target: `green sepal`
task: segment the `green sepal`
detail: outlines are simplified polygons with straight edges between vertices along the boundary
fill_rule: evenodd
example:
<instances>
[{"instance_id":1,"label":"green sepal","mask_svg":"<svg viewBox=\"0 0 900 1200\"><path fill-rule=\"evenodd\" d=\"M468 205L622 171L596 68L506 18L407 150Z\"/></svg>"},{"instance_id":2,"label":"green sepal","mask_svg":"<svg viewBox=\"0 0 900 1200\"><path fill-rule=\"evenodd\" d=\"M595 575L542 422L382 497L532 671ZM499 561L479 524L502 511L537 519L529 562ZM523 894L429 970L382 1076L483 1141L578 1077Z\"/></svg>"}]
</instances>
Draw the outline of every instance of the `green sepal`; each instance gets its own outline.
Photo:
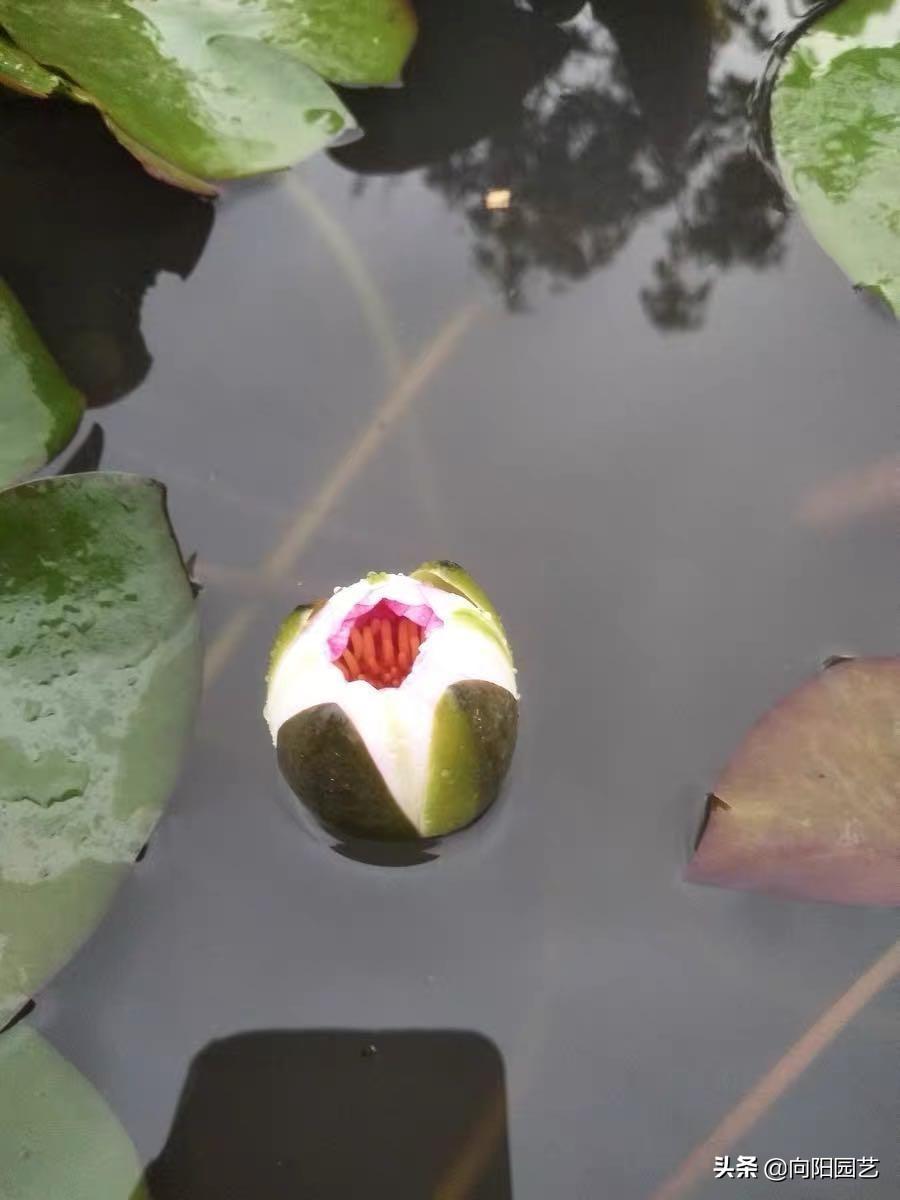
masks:
<instances>
[{"instance_id":1,"label":"green sepal","mask_svg":"<svg viewBox=\"0 0 900 1200\"><path fill-rule=\"evenodd\" d=\"M276 668L282 656L304 629L313 615L323 607L325 601L318 601L312 605L300 605L290 613L280 626L270 650L266 678L266 683L270 682Z\"/></svg>"},{"instance_id":2,"label":"green sepal","mask_svg":"<svg viewBox=\"0 0 900 1200\"><path fill-rule=\"evenodd\" d=\"M470 610L462 609L451 615L448 621L453 625L463 625L471 627L481 635L490 638L508 659L512 663L512 655L502 627L498 619L491 614L483 610Z\"/></svg>"},{"instance_id":3,"label":"green sepal","mask_svg":"<svg viewBox=\"0 0 900 1200\"><path fill-rule=\"evenodd\" d=\"M446 560L423 563L410 576L422 583L459 595L467 599L478 608L490 614L496 621L505 640L506 636L498 610L482 587L457 563Z\"/></svg>"},{"instance_id":4,"label":"green sepal","mask_svg":"<svg viewBox=\"0 0 900 1200\"><path fill-rule=\"evenodd\" d=\"M516 743L518 726L518 701L507 689L486 681L464 681L451 686L441 698L435 711L426 799L422 815L421 836L426 837L444 836L471 824L495 801L508 770Z\"/></svg>"},{"instance_id":5,"label":"green sepal","mask_svg":"<svg viewBox=\"0 0 900 1200\"><path fill-rule=\"evenodd\" d=\"M357 730L338 704L326 703L300 712L283 724L278 732L277 757L282 773L296 795L329 831L359 838L388 841L408 841L417 838L418 832L397 804Z\"/></svg>"}]
</instances>

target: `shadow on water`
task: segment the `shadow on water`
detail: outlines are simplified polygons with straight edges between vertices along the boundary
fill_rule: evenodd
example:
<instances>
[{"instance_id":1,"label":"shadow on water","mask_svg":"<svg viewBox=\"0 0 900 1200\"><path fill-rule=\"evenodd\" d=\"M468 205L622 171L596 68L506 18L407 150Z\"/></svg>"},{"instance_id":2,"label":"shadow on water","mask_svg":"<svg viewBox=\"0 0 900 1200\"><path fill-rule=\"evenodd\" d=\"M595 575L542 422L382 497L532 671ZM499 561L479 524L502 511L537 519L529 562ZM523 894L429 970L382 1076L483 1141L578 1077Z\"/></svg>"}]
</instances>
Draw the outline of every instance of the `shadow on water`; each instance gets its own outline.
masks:
<instances>
[{"instance_id":1,"label":"shadow on water","mask_svg":"<svg viewBox=\"0 0 900 1200\"><path fill-rule=\"evenodd\" d=\"M438 858L441 844L439 840L433 839L404 843L381 842L335 836L331 848L341 857L366 865L401 869L430 863Z\"/></svg>"},{"instance_id":2,"label":"shadow on water","mask_svg":"<svg viewBox=\"0 0 900 1200\"><path fill-rule=\"evenodd\" d=\"M465 1032L273 1031L238 1035L209 1045L192 1063L168 1140L146 1177L153 1200L339 1200L362 1196L400 1200L512 1200L503 1058L495 1046L482 1036Z\"/></svg>"},{"instance_id":3,"label":"shadow on water","mask_svg":"<svg viewBox=\"0 0 900 1200\"><path fill-rule=\"evenodd\" d=\"M204 249L215 215L211 205L151 179L109 135L95 112L73 105L5 96L0 97L0 229L0 275L12 288L65 373L94 406L108 404L125 396L145 378L152 361L140 329L142 301L161 270L188 277Z\"/></svg>"},{"instance_id":4,"label":"shadow on water","mask_svg":"<svg viewBox=\"0 0 900 1200\"><path fill-rule=\"evenodd\" d=\"M511 787L510 779L505 782L494 802L470 824L446 836L417 838L407 841L369 839L351 835L326 823L300 801L283 778L279 778L278 795L283 809L311 840L342 858L362 865L399 870L424 866L438 861L468 855L500 832L506 819Z\"/></svg>"},{"instance_id":5,"label":"shadow on water","mask_svg":"<svg viewBox=\"0 0 900 1200\"><path fill-rule=\"evenodd\" d=\"M105 447L105 434L101 426L95 423L81 442L63 463L58 473L67 475L92 472L99 469Z\"/></svg>"},{"instance_id":6,"label":"shadow on water","mask_svg":"<svg viewBox=\"0 0 900 1200\"><path fill-rule=\"evenodd\" d=\"M425 182L467 219L476 261L514 310L528 307L541 280L557 290L610 264L646 218L661 216L663 249L639 293L649 321L662 330L696 330L703 322L717 277L734 266L764 269L781 261L786 218L781 191L753 153L749 101L772 36L765 4L701 0L595 0L590 6L546 2L526 11L511 0L422 0L419 6L422 32L402 91L347 95L366 133L365 139L332 152L337 162L363 176L423 169ZM494 188L509 193L508 203L491 209L485 199Z\"/></svg>"}]
</instances>

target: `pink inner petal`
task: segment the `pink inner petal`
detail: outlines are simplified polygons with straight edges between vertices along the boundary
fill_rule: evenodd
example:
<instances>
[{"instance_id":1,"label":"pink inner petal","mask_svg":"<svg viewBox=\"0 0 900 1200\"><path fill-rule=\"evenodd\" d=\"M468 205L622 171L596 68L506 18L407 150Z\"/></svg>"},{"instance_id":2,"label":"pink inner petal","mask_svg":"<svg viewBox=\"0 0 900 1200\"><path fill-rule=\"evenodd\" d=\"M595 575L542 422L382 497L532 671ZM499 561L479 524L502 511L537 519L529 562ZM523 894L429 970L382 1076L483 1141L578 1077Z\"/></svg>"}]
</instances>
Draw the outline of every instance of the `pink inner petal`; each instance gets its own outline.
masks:
<instances>
[{"instance_id":1,"label":"pink inner petal","mask_svg":"<svg viewBox=\"0 0 900 1200\"><path fill-rule=\"evenodd\" d=\"M345 618L337 632L328 639L328 646L333 662L340 658L348 645L351 631L357 621L365 616L380 604L384 604L399 618L405 617L421 627L424 637L444 624L442 620L426 603L410 604L378 595L375 599L367 599L356 604Z\"/></svg>"}]
</instances>

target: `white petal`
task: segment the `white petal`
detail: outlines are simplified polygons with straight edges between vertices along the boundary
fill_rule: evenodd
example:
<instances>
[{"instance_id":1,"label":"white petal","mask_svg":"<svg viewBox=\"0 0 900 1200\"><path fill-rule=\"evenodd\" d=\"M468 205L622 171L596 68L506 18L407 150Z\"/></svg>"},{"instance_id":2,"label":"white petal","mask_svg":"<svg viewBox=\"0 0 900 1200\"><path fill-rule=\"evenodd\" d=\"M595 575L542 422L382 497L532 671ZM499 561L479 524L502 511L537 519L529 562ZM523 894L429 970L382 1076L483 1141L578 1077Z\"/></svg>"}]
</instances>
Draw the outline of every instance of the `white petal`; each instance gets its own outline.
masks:
<instances>
[{"instance_id":1,"label":"white petal","mask_svg":"<svg viewBox=\"0 0 900 1200\"><path fill-rule=\"evenodd\" d=\"M327 702L339 705L354 724L398 805L419 829L425 796L434 713L438 702L448 687L465 680L490 681L517 696L514 668L495 620L463 597L397 574L373 585L367 579L337 592L282 654L270 682L265 714L275 743L282 725L298 713ZM399 687L378 689L362 680L347 683L340 669L332 662L328 642L358 603L373 604L388 599L411 605L426 603L443 623L425 638L408 676Z\"/></svg>"}]
</instances>

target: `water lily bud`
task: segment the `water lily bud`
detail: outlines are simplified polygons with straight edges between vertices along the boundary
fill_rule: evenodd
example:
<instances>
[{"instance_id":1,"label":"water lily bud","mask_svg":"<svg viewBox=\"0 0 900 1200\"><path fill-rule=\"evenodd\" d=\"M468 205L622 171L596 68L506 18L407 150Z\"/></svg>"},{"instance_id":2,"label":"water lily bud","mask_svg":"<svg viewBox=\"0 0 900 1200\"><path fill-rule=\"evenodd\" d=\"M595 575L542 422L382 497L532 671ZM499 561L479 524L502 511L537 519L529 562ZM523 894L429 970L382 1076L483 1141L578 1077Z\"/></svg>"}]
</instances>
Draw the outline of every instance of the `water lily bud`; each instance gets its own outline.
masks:
<instances>
[{"instance_id":1,"label":"water lily bud","mask_svg":"<svg viewBox=\"0 0 900 1200\"><path fill-rule=\"evenodd\" d=\"M351 586L338 589L329 600L296 610L282 625L271 652L265 713L282 772L296 794L329 830L363 839L402 840L445 835L471 823L495 800L511 760L517 734L518 699L512 655L500 619L484 592L458 565L443 562L426 564L410 575L372 574Z\"/></svg>"}]
</instances>

